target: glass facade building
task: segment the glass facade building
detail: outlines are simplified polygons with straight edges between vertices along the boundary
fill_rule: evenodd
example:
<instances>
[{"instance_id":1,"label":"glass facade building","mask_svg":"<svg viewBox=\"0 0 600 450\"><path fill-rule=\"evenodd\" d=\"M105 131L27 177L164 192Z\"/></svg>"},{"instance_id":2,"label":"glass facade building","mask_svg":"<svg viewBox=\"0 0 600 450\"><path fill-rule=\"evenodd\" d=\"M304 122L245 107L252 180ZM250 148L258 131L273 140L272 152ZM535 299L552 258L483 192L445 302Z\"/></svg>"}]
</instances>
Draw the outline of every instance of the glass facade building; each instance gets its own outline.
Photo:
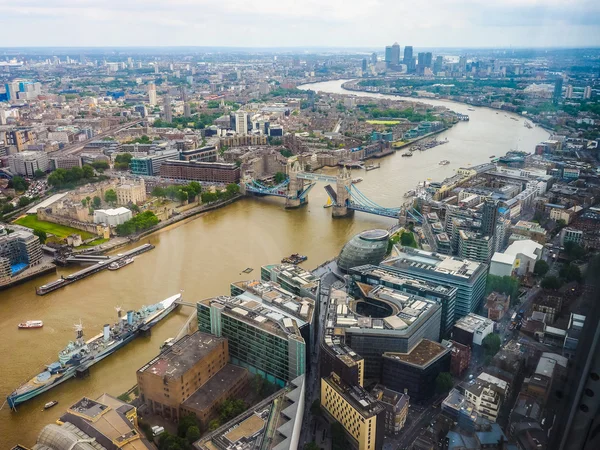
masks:
<instances>
[{"instance_id":1,"label":"glass facade building","mask_svg":"<svg viewBox=\"0 0 600 450\"><path fill-rule=\"evenodd\" d=\"M231 363L246 368L252 373L257 374L274 384L283 387L291 380L305 373L308 350L300 328L310 329L305 322L290 317L279 311L253 301L244 301L238 298L222 296L197 303L198 326L199 330L228 338L230 359Z\"/></svg>"},{"instance_id":2,"label":"glass facade building","mask_svg":"<svg viewBox=\"0 0 600 450\"><path fill-rule=\"evenodd\" d=\"M417 279L457 287L455 314L454 321L472 312L477 311L481 306L484 299L488 265L465 259L404 247L399 247L397 255L383 262L381 266L398 274L407 275Z\"/></svg>"},{"instance_id":3,"label":"glass facade building","mask_svg":"<svg viewBox=\"0 0 600 450\"><path fill-rule=\"evenodd\" d=\"M362 232L356 235L346 243L339 255L337 262L339 268L346 273L350 268L367 264L379 264L384 258L387 251L389 239L389 232L385 230L377 229Z\"/></svg>"}]
</instances>

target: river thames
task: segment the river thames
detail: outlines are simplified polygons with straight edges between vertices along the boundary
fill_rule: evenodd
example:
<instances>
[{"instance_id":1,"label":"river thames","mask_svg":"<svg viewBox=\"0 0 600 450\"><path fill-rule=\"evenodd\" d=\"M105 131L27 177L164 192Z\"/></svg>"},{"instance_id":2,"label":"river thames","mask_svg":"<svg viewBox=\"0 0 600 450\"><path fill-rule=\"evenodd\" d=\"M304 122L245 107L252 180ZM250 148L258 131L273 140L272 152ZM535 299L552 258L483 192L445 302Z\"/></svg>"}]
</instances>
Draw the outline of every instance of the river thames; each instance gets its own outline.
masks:
<instances>
[{"instance_id":1,"label":"river thames","mask_svg":"<svg viewBox=\"0 0 600 450\"><path fill-rule=\"evenodd\" d=\"M245 198L231 205L170 226L144 240L156 245L155 249L136 258L135 262L116 272L105 271L42 297L35 295L35 287L56 279L57 275L46 276L0 293L0 394L3 398L19 385L40 371L44 364L57 360L57 353L75 336L73 325L82 321L87 338L99 334L104 323L113 323L116 319L115 305L127 310L154 303L182 291L185 302L193 302L215 295L228 294L230 282L260 277L260 265L279 262L282 257L297 252L309 256L304 268L311 269L336 256L345 242L356 233L372 227L391 227L395 220L356 212L353 218L332 219L330 209L323 208L327 197L321 183L310 192L308 206L295 210L285 210L280 198ZM453 110L470 116L470 122L462 122L437 136L439 140L448 138L449 143L416 154L411 158L402 158L399 153L379 160L382 168L371 171L357 170L352 173L365 179L358 188L372 200L384 206L398 206L404 202L403 194L425 179L442 180L460 167L488 162L491 155L501 156L512 148L532 152L536 144L549 136L542 128L525 129L522 118L512 121L513 115L485 108L468 111L467 105L424 98L423 103L446 106ZM84 380L72 379L20 406L17 412L11 412L6 405L0 413L0 449L8 448L16 443L31 446L43 426L56 420L66 408L83 396L95 398L105 392L117 396L136 384L135 371L156 355L162 342L176 335L192 311L190 307L183 306L152 329L152 336L139 338L90 369L90 376ZM332 93L351 93L341 88L343 80L301 86L300 88ZM17 324L22 320L44 320L44 328L36 330L17 330ZM55 408L42 412L43 405L52 399L60 402ZM399 97L357 92L353 95L400 99ZM78 268L59 268L58 275L67 275ZM438 165L441 159L449 159L450 165ZM248 266L255 270L249 274L241 273ZM333 175L336 169L327 169Z\"/></svg>"}]
</instances>

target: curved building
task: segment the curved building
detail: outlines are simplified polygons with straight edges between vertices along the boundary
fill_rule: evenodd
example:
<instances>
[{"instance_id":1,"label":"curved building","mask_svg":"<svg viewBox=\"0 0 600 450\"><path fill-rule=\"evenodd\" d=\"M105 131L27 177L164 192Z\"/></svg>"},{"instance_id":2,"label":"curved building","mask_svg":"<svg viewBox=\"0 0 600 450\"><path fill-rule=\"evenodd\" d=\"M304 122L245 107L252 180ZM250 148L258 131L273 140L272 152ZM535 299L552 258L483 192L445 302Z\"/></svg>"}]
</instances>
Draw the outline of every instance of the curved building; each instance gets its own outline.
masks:
<instances>
[{"instance_id":1,"label":"curved building","mask_svg":"<svg viewBox=\"0 0 600 450\"><path fill-rule=\"evenodd\" d=\"M378 229L374 229L361 232L356 235L347 242L339 254L337 262L338 266L343 272L347 272L350 268L367 264L377 265L382 262L387 252L388 244L390 236L388 230Z\"/></svg>"}]
</instances>

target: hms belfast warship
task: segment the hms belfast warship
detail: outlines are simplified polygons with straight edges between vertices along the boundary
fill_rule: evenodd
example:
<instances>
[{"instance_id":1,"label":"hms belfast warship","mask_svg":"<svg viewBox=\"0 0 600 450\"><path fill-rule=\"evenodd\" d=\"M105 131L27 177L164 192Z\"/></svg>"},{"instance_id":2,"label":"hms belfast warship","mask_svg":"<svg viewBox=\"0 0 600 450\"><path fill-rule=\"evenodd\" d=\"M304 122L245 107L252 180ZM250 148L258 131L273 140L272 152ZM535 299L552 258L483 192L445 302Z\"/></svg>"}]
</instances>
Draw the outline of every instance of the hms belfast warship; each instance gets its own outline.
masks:
<instances>
[{"instance_id":1,"label":"hms belfast warship","mask_svg":"<svg viewBox=\"0 0 600 450\"><path fill-rule=\"evenodd\" d=\"M164 318L176 308L177 301L181 299L181 294L177 294L155 304L143 307L136 311L130 310L123 316L121 308L117 307L118 321L115 325L104 325L103 332L86 341L83 336L83 326L79 324L75 325L76 339L68 343L66 347L58 353L58 360L46 366L46 369L13 391L7 398L8 405L13 409L18 405L35 397L57 386L67 380L75 376L77 372L85 371L95 364L129 343L139 335L140 331L149 329Z\"/></svg>"}]
</instances>

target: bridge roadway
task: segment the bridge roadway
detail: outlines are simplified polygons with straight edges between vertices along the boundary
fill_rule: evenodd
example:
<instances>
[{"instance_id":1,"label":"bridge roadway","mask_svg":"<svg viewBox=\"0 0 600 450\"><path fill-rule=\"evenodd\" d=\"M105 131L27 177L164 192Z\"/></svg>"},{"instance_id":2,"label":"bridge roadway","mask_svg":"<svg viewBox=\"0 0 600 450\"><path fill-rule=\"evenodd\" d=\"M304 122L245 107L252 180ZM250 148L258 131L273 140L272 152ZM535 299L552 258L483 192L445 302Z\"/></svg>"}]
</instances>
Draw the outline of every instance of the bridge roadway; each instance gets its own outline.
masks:
<instances>
[{"instance_id":1,"label":"bridge roadway","mask_svg":"<svg viewBox=\"0 0 600 450\"><path fill-rule=\"evenodd\" d=\"M324 182L333 183L337 182L337 178L336 176L324 175L325 174L311 173L301 172L297 174L297 178L300 179L308 180L313 181L320 181Z\"/></svg>"}]
</instances>

